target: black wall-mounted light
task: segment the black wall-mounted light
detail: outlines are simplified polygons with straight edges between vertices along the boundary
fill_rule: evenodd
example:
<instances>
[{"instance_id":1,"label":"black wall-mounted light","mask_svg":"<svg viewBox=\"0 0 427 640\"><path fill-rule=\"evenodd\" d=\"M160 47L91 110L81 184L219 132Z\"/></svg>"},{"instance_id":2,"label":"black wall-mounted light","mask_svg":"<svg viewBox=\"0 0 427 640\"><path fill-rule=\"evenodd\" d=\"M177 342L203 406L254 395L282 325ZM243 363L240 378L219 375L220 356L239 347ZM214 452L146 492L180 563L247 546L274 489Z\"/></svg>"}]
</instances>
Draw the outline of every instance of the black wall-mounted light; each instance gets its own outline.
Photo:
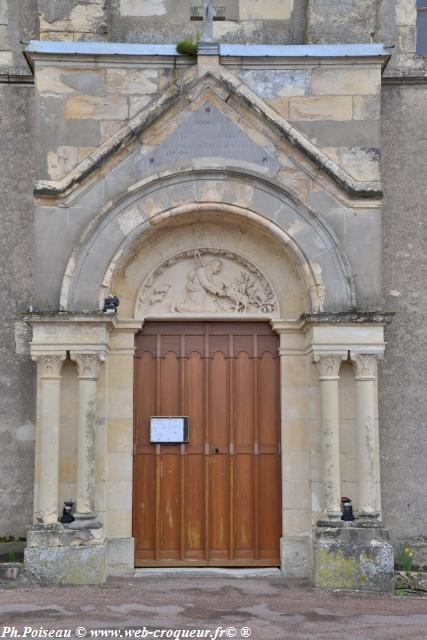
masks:
<instances>
[{"instance_id":1,"label":"black wall-mounted light","mask_svg":"<svg viewBox=\"0 0 427 640\"><path fill-rule=\"evenodd\" d=\"M72 509L74 504L75 503L71 500L64 502L63 515L59 518L59 522L63 524L68 524L72 523L75 519L73 515L72 514Z\"/></svg>"},{"instance_id":2,"label":"black wall-mounted light","mask_svg":"<svg viewBox=\"0 0 427 640\"><path fill-rule=\"evenodd\" d=\"M106 313L116 313L120 302L118 297L113 295L110 295L104 299L104 305L103 312Z\"/></svg>"},{"instance_id":3,"label":"black wall-mounted light","mask_svg":"<svg viewBox=\"0 0 427 640\"><path fill-rule=\"evenodd\" d=\"M353 509L351 499L347 497L343 497L341 498L342 508L343 514L341 518L342 521L354 521L355 517L353 513Z\"/></svg>"}]
</instances>

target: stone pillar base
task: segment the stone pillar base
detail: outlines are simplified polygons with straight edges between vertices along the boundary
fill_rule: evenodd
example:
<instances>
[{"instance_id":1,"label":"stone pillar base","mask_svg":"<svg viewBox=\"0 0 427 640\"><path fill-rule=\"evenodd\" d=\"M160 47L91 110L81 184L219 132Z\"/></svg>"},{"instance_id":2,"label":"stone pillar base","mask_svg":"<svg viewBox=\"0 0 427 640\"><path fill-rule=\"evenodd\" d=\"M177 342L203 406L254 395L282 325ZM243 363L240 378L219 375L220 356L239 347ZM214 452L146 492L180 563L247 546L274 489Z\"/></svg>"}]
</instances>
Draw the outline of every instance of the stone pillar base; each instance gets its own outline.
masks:
<instances>
[{"instance_id":1,"label":"stone pillar base","mask_svg":"<svg viewBox=\"0 0 427 640\"><path fill-rule=\"evenodd\" d=\"M312 571L311 565L312 551L312 544L310 538L296 537L282 537L280 541L281 571L284 576L292 578L310 578Z\"/></svg>"},{"instance_id":2,"label":"stone pillar base","mask_svg":"<svg viewBox=\"0 0 427 640\"><path fill-rule=\"evenodd\" d=\"M26 576L42 585L102 585L106 577L106 544L104 540L102 524L92 522L91 527L87 525L80 526L76 523L69 525L34 525L33 529L27 533L27 546L24 552L24 563Z\"/></svg>"},{"instance_id":3,"label":"stone pillar base","mask_svg":"<svg viewBox=\"0 0 427 640\"><path fill-rule=\"evenodd\" d=\"M343 589L378 592L394 592L394 558L392 546L389 542L388 532L380 522L357 520L353 522L319 522L314 533L314 557L313 582L316 587L328 589Z\"/></svg>"}]
</instances>

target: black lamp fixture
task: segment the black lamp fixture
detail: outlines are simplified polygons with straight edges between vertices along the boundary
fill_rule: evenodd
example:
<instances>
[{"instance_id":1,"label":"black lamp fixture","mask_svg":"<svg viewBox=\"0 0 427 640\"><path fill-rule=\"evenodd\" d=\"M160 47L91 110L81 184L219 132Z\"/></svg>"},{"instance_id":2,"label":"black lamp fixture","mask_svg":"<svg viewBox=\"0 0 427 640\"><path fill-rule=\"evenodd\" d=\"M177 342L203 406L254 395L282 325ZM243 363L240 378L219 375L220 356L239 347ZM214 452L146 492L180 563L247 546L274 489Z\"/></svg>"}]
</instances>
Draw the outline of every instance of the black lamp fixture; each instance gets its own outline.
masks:
<instances>
[{"instance_id":1,"label":"black lamp fixture","mask_svg":"<svg viewBox=\"0 0 427 640\"><path fill-rule=\"evenodd\" d=\"M118 297L111 294L105 298L104 301L104 305L103 312L106 313L116 313L120 302Z\"/></svg>"},{"instance_id":2,"label":"black lamp fixture","mask_svg":"<svg viewBox=\"0 0 427 640\"><path fill-rule=\"evenodd\" d=\"M72 510L74 503L72 500L69 500L64 502L63 515L59 518L59 522L63 524L68 524L72 523L75 519L73 515L72 514Z\"/></svg>"},{"instance_id":3,"label":"black lamp fixture","mask_svg":"<svg viewBox=\"0 0 427 640\"><path fill-rule=\"evenodd\" d=\"M350 522L355 520L355 517L353 513L353 509L351 499L347 497L342 497L341 499L343 515L342 514L341 520L344 521Z\"/></svg>"}]
</instances>

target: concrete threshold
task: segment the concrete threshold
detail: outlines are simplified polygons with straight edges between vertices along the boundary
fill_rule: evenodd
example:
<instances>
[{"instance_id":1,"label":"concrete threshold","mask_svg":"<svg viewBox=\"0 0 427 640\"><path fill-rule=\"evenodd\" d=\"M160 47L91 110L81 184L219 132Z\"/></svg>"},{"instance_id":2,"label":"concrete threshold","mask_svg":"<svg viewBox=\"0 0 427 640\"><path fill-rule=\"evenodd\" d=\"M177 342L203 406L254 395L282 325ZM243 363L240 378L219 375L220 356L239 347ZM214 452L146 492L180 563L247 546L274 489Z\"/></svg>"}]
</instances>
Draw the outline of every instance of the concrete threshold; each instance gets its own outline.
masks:
<instances>
[{"instance_id":1,"label":"concrete threshold","mask_svg":"<svg viewBox=\"0 0 427 640\"><path fill-rule=\"evenodd\" d=\"M269 577L280 576L281 572L279 568L229 568L207 567L178 567L172 568L169 567L165 568L139 568L134 570L134 577L163 576L167 577L172 575L201 576L211 577L213 576L237 578L250 578Z\"/></svg>"}]
</instances>

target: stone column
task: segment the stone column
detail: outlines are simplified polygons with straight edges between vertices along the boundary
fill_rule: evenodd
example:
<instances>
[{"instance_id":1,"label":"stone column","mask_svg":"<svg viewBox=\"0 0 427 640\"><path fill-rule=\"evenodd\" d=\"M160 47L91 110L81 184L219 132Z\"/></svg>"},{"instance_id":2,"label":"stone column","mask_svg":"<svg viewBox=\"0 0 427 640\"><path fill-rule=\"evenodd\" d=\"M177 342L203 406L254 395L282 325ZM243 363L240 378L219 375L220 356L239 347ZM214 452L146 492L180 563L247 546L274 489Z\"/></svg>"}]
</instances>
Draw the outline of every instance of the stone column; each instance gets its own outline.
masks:
<instances>
[{"instance_id":1,"label":"stone column","mask_svg":"<svg viewBox=\"0 0 427 640\"><path fill-rule=\"evenodd\" d=\"M377 355L363 354L351 352L351 359L355 370L357 409L357 429L359 484L359 517L376 518L379 514L377 508L377 465L378 435L376 415L376 399Z\"/></svg>"},{"instance_id":2,"label":"stone column","mask_svg":"<svg viewBox=\"0 0 427 640\"><path fill-rule=\"evenodd\" d=\"M342 361L346 359L347 355L327 354L315 355L314 360L318 366L321 395L322 452L322 478L324 503L323 508L328 518L333 519L341 518L340 463L339 418L339 370Z\"/></svg>"},{"instance_id":3,"label":"stone column","mask_svg":"<svg viewBox=\"0 0 427 640\"><path fill-rule=\"evenodd\" d=\"M95 465L96 410L97 384L100 363L104 360L103 353L82 353L70 352L71 359L76 362L78 367L79 395L78 403L79 408L77 467L77 476L76 519L95 519L96 515L94 506L96 474Z\"/></svg>"},{"instance_id":4,"label":"stone column","mask_svg":"<svg viewBox=\"0 0 427 640\"><path fill-rule=\"evenodd\" d=\"M280 544L281 566L284 576L309 578L311 569L311 549L310 542L312 531L310 478L310 455L307 393L308 375L308 364L304 336L299 322L277 320L272 322L272 328L280 335L280 346L279 351L280 363L281 449L282 511L282 534Z\"/></svg>"},{"instance_id":5,"label":"stone column","mask_svg":"<svg viewBox=\"0 0 427 640\"><path fill-rule=\"evenodd\" d=\"M40 464L39 507L39 524L48 525L57 524L59 512L58 503L59 468L60 405L60 393L61 369L66 356L65 351L60 353L38 354L31 356L38 364L40 386L39 390L40 396Z\"/></svg>"}]
</instances>

